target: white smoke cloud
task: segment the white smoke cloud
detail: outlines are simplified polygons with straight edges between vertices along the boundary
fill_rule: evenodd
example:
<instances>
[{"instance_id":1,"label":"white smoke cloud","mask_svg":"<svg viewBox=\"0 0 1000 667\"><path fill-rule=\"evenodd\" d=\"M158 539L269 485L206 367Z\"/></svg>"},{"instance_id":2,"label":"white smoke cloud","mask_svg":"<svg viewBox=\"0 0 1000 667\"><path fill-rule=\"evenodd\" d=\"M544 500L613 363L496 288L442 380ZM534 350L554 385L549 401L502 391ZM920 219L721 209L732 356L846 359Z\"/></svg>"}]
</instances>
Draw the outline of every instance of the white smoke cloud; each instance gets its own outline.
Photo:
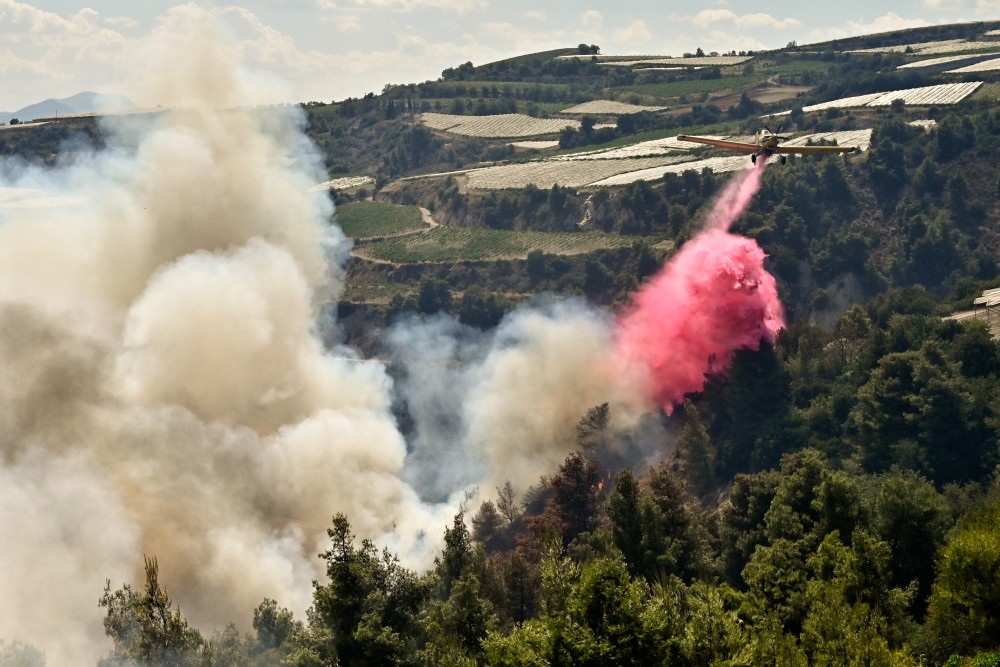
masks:
<instances>
[{"instance_id":1,"label":"white smoke cloud","mask_svg":"<svg viewBox=\"0 0 1000 667\"><path fill-rule=\"evenodd\" d=\"M268 595L301 613L311 601L311 580L322 575L317 557L332 513L344 510L362 536L393 536L399 548L420 549L422 533L446 525L450 509L423 505L400 477L406 448L390 410L390 381L381 365L348 361L325 352L315 333L315 315L321 303L338 295L341 267L333 260L343 238L326 223L332 210L325 195L306 192L325 177L301 129L303 119L296 111L235 109L249 80L212 30L208 13L187 5L164 23L162 63L148 65L147 76L177 109L104 126L110 148L96 153L79 153L53 171L4 163L0 188L33 195L34 206L0 205L0 543L0 626L5 637L30 642L45 650L50 666L93 664L107 648L96 602L107 578L117 585L138 579L144 554L158 556L164 581L190 621L209 630L232 620L246 625L253 607Z\"/></svg>"},{"instance_id":2,"label":"white smoke cloud","mask_svg":"<svg viewBox=\"0 0 1000 667\"><path fill-rule=\"evenodd\" d=\"M487 462L489 473L482 485L489 490L511 480L515 489L522 491L537 480L539 473L553 472L576 447L576 426L589 409L608 401L615 426L631 425L641 413L644 401L640 396L641 383L629 381L632 371L621 367L613 353L613 327L609 315L573 301L515 312L500 325L494 342L482 365L474 369L474 386L465 403L468 446L477 448Z\"/></svg>"},{"instance_id":3,"label":"white smoke cloud","mask_svg":"<svg viewBox=\"0 0 1000 667\"><path fill-rule=\"evenodd\" d=\"M316 313L340 292L342 236L328 225L330 201L308 187L326 179L294 109L251 110L234 107L254 81L212 29L212 13L185 4L163 21L161 62L146 62L147 81L175 110L106 125L107 150L80 153L50 171L13 162L0 165L0 192L34 193L37 206L17 206L0 196L0 545L0 639L26 641L44 650L52 667L93 663L108 650L96 602L108 578L115 587L140 580L144 554L157 557L163 582L188 619L207 632L233 621L246 627L253 609L266 595L300 614L309 606L331 515L344 511L358 535L380 539L413 566L427 565L465 490L478 484L488 489L509 479L521 490L558 465L574 446L574 426L589 408L609 400L617 418L632 419L638 402L609 360L612 327L608 317L576 303L518 311L491 337L481 339L447 320L396 327L388 344L408 372L396 387L382 362L358 360L352 351L325 349L317 333ZM394 390L413 416L412 454L393 414Z\"/></svg>"}]
</instances>

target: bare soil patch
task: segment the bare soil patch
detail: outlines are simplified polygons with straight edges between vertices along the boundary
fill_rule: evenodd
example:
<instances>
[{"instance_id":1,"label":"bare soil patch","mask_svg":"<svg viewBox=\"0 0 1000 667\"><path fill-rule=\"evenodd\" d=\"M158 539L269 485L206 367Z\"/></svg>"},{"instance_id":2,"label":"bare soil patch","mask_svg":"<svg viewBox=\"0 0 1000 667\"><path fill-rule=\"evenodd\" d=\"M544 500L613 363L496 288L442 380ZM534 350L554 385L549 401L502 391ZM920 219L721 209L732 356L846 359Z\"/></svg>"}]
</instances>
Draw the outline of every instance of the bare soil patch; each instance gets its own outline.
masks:
<instances>
[{"instance_id":1,"label":"bare soil patch","mask_svg":"<svg viewBox=\"0 0 1000 667\"><path fill-rule=\"evenodd\" d=\"M793 86L772 85L745 91L752 100L766 104L793 98L810 90L810 86ZM742 92L738 92L711 99L712 103L724 110L739 104Z\"/></svg>"}]
</instances>

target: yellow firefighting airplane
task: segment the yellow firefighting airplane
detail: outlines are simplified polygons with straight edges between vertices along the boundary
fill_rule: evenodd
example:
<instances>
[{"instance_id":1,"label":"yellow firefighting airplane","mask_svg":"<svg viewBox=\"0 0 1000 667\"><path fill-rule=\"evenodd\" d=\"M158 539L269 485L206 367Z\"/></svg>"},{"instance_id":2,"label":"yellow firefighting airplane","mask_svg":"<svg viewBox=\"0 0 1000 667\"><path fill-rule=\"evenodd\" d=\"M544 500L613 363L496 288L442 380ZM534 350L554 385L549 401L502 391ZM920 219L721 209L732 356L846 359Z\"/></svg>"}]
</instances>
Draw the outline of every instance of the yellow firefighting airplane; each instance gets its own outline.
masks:
<instances>
[{"instance_id":1,"label":"yellow firefighting airplane","mask_svg":"<svg viewBox=\"0 0 1000 667\"><path fill-rule=\"evenodd\" d=\"M858 147L848 146L785 146L780 144L790 138L773 133L765 127L757 132L754 143L748 143L722 140L708 137L681 135L675 137L679 140L700 143L738 152L749 153L754 164L759 154L768 157L774 154L780 154L782 165L786 160L786 154L814 154L847 153L856 151Z\"/></svg>"}]
</instances>

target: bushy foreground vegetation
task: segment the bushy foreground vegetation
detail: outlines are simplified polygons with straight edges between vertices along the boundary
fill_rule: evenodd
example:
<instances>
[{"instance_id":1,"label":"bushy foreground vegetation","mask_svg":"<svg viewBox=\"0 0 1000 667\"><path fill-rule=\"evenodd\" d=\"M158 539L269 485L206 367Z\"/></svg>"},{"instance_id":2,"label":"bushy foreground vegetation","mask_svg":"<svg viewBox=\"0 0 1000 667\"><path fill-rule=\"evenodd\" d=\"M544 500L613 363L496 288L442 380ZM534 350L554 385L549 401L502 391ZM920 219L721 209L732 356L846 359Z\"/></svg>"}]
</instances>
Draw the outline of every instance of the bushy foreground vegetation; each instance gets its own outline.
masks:
<instances>
[{"instance_id":1,"label":"bushy foreground vegetation","mask_svg":"<svg viewBox=\"0 0 1000 667\"><path fill-rule=\"evenodd\" d=\"M730 374L715 377L671 419L677 451L649 469L615 469L614 441L633 435L610 430L608 405L596 406L582 417L576 433L579 450L518 498L508 483L466 509L445 530L445 546L430 572L409 571L391 553L353 536L348 516L335 515L323 554L329 580L314 584L313 605L305 619L296 619L273 600L264 600L254 612L253 634L243 635L233 626L206 638L187 625L159 581L156 560L147 561L145 587L107 588L101 600L107 632L115 644L107 665L555 665L887 665L960 664L993 665L1000 649L1000 487L1000 350L982 319L963 323L922 313L892 314L903 302L918 310L932 302L914 293L899 293L847 312L833 332L800 323L781 334L775 346L738 354Z\"/></svg>"}]
</instances>

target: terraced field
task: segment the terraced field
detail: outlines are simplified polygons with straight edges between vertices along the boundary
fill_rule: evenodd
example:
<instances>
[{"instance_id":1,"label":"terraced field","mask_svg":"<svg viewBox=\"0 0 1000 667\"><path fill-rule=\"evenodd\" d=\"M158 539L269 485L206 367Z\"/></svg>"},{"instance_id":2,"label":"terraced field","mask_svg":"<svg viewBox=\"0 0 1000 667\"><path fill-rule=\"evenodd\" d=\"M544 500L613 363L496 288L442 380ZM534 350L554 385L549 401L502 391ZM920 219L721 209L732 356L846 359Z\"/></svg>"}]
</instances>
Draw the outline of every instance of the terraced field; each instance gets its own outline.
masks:
<instances>
[{"instance_id":1,"label":"terraced field","mask_svg":"<svg viewBox=\"0 0 1000 667\"><path fill-rule=\"evenodd\" d=\"M606 248L628 247L641 238L596 232L572 233L538 232L517 232L475 228L460 228L441 226L426 233L399 237L356 246L353 255L378 261L397 263L442 262L464 260L524 259L530 251L537 249L550 254L567 255L583 254ZM649 243L649 237L642 237Z\"/></svg>"},{"instance_id":2,"label":"terraced field","mask_svg":"<svg viewBox=\"0 0 1000 667\"><path fill-rule=\"evenodd\" d=\"M674 57L667 55L590 55L573 54L556 57L556 59L577 59L594 60L601 65L625 67L633 67L639 65L657 65L677 68L717 66L721 67L739 65L754 58L751 56L702 56Z\"/></svg>"},{"instance_id":3,"label":"terraced field","mask_svg":"<svg viewBox=\"0 0 1000 667\"><path fill-rule=\"evenodd\" d=\"M980 53L978 54L968 54L945 56L917 61L901 65L896 69L913 69L925 67L929 67L986 57L992 54ZM1000 43L996 46L1000 49Z\"/></svg>"},{"instance_id":4,"label":"terraced field","mask_svg":"<svg viewBox=\"0 0 1000 667\"><path fill-rule=\"evenodd\" d=\"M423 221L419 208L415 206L402 206L376 201L364 201L345 204L336 208L336 222L348 238L361 239L392 236L426 229L427 225Z\"/></svg>"},{"instance_id":5,"label":"terraced field","mask_svg":"<svg viewBox=\"0 0 1000 667\"><path fill-rule=\"evenodd\" d=\"M590 160L620 159L631 158L651 157L686 152L692 148L691 143L678 141L675 136L651 140L620 147L575 153L553 157L552 160L563 161Z\"/></svg>"},{"instance_id":6,"label":"terraced field","mask_svg":"<svg viewBox=\"0 0 1000 667\"><path fill-rule=\"evenodd\" d=\"M711 79L697 79L660 83L641 84L626 86L616 90L659 98L673 98L696 95L717 93L723 91L741 91L749 88L763 81L764 77L760 75L748 75Z\"/></svg>"},{"instance_id":7,"label":"terraced field","mask_svg":"<svg viewBox=\"0 0 1000 667\"><path fill-rule=\"evenodd\" d=\"M475 170L468 173L468 188L473 189L520 189L532 184L541 189L550 189L555 184L572 187L581 187L614 175L674 163L688 158L681 156L661 156L648 158L583 160L548 160L498 166Z\"/></svg>"},{"instance_id":8,"label":"terraced field","mask_svg":"<svg viewBox=\"0 0 1000 667\"><path fill-rule=\"evenodd\" d=\"M426 112L421 114L421 121L430 128L461 135L485 138L513 138L537 136L558 133L567 127L580 128L580 121L569 119L536 118L522 114L504 114L481 116L467 116Z\"/></svg>"},{"instance_id":9,"label":"terraced field","mask_svg":"<svg viewBox=\"0 0 1000 667\"><path fill-rule=\"evenodd\" d=\"M634 182L658 180L668 173L678 174L690 170L701 171L706 168L716 173L726 173L739 170L750 164L749 157L744 155L713 157L700 160L688 161L619 174L590 184L595 187L610 186L623 186Z\"/></svg>"},{"instance_id":10,"label":"terraced field","mask_svg":"<svg viewBox=\"0 0 1000 667\"><path fill-rule=\"evenodd\" d=\"M370 176L354 176L350 177L343 177L334 179L317 185L310 189L311 191L338 190L345 190L356 187L375 184L375 179Z\"/></svg>"},{"instance_id":11,"label":"terraced field","mask_svg":"<svg viewBox=\"0 0 1000 667\"><path fill-rule=\"evenodd\" d=\"M915 53L921 55L933 55L955 53L967 51L988 50L997 48L997 43L992 41L971 41L963 39L952 39L930 42L909 44L863 49L848 51L852 53Z\"/></svg>"},{"instance_id":12,"label":"terraced field","mask_svg":"<svg viewBox=\"0 0 1000 667\"><path fill-rule=\"evenodd\" d=\"M965 83L945 84L848 97L803 107L803 112L811 112L834 108L869 107L890 106L896 99L901 99L905 105L944 105L957 104L973 93L981 86L983 82L963 82Z\"/></svg>"},{"instance_id":13,"label":"terraced field","mask_svg":"<svg viewBox=\"0 0 1000 667\"><path fill-rule=\"evenodd\" d=\"M638 105L608 100L594 100L561 110L560 113L567 114L583 114L606 115L629 114L645 111L658 111L668 108L661 106Z\"/></svg>"},{"instance_id":14,"label":"terraced field","mask_svg":"<svg viewBox=\"0 0 1000 667\"><path fill-rule=\"evenodd\" d=\"M1000 58L994 58L955 69L949 70L946 73L954 74L975 73L980 72L1000 70Z\"/></svg>"}]
</instances>

